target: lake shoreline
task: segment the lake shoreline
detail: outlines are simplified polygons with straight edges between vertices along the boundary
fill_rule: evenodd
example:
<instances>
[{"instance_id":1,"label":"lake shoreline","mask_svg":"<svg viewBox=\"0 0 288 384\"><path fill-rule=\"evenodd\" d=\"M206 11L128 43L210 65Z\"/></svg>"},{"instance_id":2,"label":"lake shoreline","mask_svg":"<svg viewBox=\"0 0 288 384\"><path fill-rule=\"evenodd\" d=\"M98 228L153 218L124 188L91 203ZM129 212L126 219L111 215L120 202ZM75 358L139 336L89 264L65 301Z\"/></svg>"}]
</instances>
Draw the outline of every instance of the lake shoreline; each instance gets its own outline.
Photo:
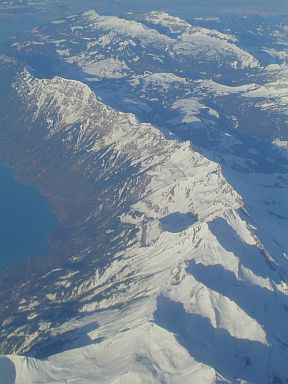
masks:
<instances>
[{"instance_id":1,"label":"lake shoreline","mask_svg":"<svg viewBox=\"0 0 288 384\"><path fill-rule=\"evenodd\" d=\"M6 272L18 266L22 266L25 262L39 257L41 258L46 257L52 252L53 246L52 238L59 225L59 220L48 198L34 185L23 179L15 167L10 167L2 161L0 163L0 180L3 184L0 187L0 211L2 214L3 222L0 221L1 228L0 239L0 249L3 256L10 261L0 261L0 269ZM7 256L4 256L5 252Z\"/></svg>"}]
</instances>

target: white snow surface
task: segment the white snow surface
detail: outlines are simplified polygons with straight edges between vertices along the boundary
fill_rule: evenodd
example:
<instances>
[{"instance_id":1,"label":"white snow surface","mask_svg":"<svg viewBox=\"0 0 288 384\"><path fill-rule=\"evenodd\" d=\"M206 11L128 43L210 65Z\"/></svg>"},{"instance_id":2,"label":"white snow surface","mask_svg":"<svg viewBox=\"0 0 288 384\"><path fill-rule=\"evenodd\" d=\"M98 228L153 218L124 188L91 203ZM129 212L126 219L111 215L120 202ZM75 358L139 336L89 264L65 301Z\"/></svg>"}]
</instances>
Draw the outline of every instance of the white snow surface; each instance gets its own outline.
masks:
<instances>
[{"instance_id":1,"label":"white snow surface","mask_svg":"<svg viewBox=\"0 0 288 384\"><path fill-rule=\"evenodd\" d=\"M77 123L77 130L71 133L67 143L76 152L82 150L96 152L113 146L116 156L127 155L132 163L138 164L148 183L138 199L133 202L129 211L121 217L122 223L130 223L139 229L135 239L125 251L114 255L103 271L97 270L84 282L67 287L71 298L76 300L81 297L80 317L70 320L53 330L53 335L58 336L72 330L79 334L79 345L43 360L13 355L0 357L0 372L6 383L26 384L39 383L207 383L266 383L273 373L285 374L285 357L277 340L288 344L288 335L282 303L284 294L283 284L275 284L270 264L274 263L243 212L243 199L226 181L220 166L196 152L189 143L166 139L158 129L149 124L142 124L133 115L117 112L104 105L87 86L79 82L56 77L49 80L33 78L26 69L19 77L14 87L22 101L33 111L35 120L42 113L47 119L47 137L53 139L58 132L70 132L72 125ZM186 116L190 121L202 105L179 100L176 107L190 109ZM27 338L18 354L24 353L35 337L41 337L41 330L51 326L43 321L40 328ZM90 12L85 15L93 22L112 28L111 20ZM179 230L179 214L192 215L195 219ZM35 298L24 307L31 311L31 318L37 315L37 302ZM144 27L133 24L133 34L151 34ZM69 282L69 275L60 275L57 285ZM49 299L61 302L62 298L54 295L52 286ZM120 26L125 32L132 24L120 21ZM169 227L163 227L162 219L169 220ZM218 354L220 346L224 353ZM278 236L271 233L272 239Z\"/></svg>"},{"instance_id":2,"label":"white snow surface","mask_svg":"<svg viewBox=\"0 0 288 384\"><path fill-rule=\"evenodd\" d=\"M220 65L224 57L225 57L228 62L228 58L231 54L230 61L231 67L250 68L258 67L260 65L255 58L251 55L235 45L237 43L237 39L230 35L224 34L218 31L200 27L195 27L179 17L172 16L164 12L155 12L148 13L145 19L152 24L156 26L166 27L174 34L178 37L173 48L175 53L198 57L201 56L205 56L206 60L213 59L218 60Z\"/></svg>"},{"instance_id":3,"label":"white snow surface","mask_svg":"<svg viewBox=\"0 0 288 384\"><path fill-rule=\"evenodd\" d=\"M143 61L147 68L147 61L164 63L173 61L178 66L184 61L193 66L201 64L207 64L211 71L215 72L225 67L232 71L259 67L258 61L249 53L238 46L238 42L235 37L210 29L193 26L186 21L162 12L156 12L135 16L135 19L126 19L122 17L100 15L92 9L77 18L67 18L55 25L59 28L61 39L56 40L54 35L49 36L45 31L37 44L51 44L57 46L57 51L64 61L74 64L84 72L95 77L110 79L124 77L130 74L129 67ZM28 41L23 44L16 43L19 50L35 45L35 41ZM61 40L66 33L69 42L75 42L70 47L74 52L67 51L67 39ZM167 33L162 31L163 27L167 29ZM129 60L122 60L126 56Z\"/></svg>"}]
</instances>

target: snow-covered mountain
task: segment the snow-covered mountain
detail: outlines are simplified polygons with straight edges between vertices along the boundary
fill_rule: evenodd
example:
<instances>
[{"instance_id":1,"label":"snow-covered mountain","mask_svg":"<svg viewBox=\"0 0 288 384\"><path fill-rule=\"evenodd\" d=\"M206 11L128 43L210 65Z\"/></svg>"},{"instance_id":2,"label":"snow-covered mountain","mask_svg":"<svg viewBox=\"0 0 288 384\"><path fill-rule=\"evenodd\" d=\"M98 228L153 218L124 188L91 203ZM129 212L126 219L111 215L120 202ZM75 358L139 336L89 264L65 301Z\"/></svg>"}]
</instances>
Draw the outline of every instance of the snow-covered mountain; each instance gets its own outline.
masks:
<instances>
[{"instance_id":1,"label":"snow-covered mountain","mask_svg":"<svg viewBox=\"0 0 288 384\"><path fill-rule=\"evenodd\" d=\"M258 45L250 43L250 52L245 50L247 37L239 32L237 37L231 34L231 28L226 28L225 33L192 24L177 17L161 12L128 15L124 18L109 16L101 16L93 10L77 16L56 20L23 36L7 48L9 54L26 58L29 65L36 69L36 75L58 75L82 81L89 85L105 103L120 111L131 112L143 121L163 126L179 133L187 138L199 141L203 134L198 132L192 137L196 128L217 126L229 132L231 127L236 127L239 132L276 139L283 138L288 139L286 125L282 118L283 110L287 106L285 80L287 76L286 64L276 54L274 62L265 58L269 52L277 52L279 46L283 56L287 50L283 42L285 31L282 21L275 25L273 31L262 26L262 19L259 28L254 26L255 20L250 21L246 28L255 28L248 41L258 41ZM206 136L200 144L208 142Z\"/></svg>"},{"instance_id":2,"label":"snow-covered mountain","mask_svg":"<svg viewBox=\"0 0 288 384\"><path fill-rule=\"evenodd\" d=\"M288 380L287 279L288 162L287 153L287 111L286 64L265 65L244 49L240 40L233 35L199 26L161 12L132 15L123 18L99 15L93 11L55 21L26 35L4 49L19 59L2 54L0 70L1 93L0 104L0 150L7 163L16 168L24 181L38 187L48 198L62 224L52 239L53 251L47 258L30 262L1 276L1 345L0 372L6 383L256 383L284 383ZM49 67L51 77L40 76ZM21 63L19 56L28 60L28 67Z\"/></svg>"}]
</instances>

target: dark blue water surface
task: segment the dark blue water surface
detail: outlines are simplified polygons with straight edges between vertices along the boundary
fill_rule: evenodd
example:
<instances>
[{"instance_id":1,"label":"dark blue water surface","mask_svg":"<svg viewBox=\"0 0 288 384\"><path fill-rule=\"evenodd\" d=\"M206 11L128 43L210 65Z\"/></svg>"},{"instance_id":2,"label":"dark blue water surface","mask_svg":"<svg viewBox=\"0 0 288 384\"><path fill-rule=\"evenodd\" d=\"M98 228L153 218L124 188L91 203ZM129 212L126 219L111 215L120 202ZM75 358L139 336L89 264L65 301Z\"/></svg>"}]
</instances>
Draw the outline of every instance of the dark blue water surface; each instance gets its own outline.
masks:
<instances>
[{"instance_id":1,"label":"dark blue water surface","mask_svg":"<svg viewBox=\"0 0 288 384\"><path fill-rule=\"evenodd\" d=\"M58 222L56 217L52 211L47 199L43 197L37 189L25 185L13 179L13 170L4 167L0 165L0 270L9 267L18 265L25 261L26 259L44 255L48 253L50 249L48 238L51 233L56 229Z\"/></svg>"}]
</instances>

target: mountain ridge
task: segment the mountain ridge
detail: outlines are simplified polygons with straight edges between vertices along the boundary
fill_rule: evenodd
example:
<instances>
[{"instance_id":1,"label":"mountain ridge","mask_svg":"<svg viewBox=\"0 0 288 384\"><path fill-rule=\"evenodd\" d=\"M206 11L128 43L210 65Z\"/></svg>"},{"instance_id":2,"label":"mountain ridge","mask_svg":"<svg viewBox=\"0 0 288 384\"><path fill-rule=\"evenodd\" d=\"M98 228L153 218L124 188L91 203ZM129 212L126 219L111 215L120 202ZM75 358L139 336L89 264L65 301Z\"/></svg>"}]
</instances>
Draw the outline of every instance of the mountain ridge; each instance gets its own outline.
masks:
<instances>
[{"instance_id":1,"label":"mountain ridge","mask_svg":"<svg viewBox=\"0 0 288 384\"><path fill-rule=\"evenodd\" d=\"M83 82L56 76L50 79L36 78L22 63L1 55L0 79L2 86L0 148L7 163L15 166L26 181L38 187L49 199L61 222L60 230L52 239L53 251L49 258L22 266L22 275L12 270L2 277L1 300L1 349L5 356L0 357L0 372L6 374L8 382L25 383L101 382L106 383L149 382L186 383L281 383L287 380L286 362L288 338L286 327L287 307L287 264L285 226L288 217L287 196L288 179L286 150L273 144L275 133L267 140L251 136L242 136L240 114L229 116L234 107L222 100L227 116L235 125L229 128L219 104L201 96L209 89L216 100L217 93L238 94L243 106L248 95L262 105L263 84L220 84L209 78L193 79L170 72L137 73L128 80L136 96L135 102L150 95L151 116L156 110L155 106L161 99L171 114L179 111L180 116L165 127L165 119L157 126L144 107L142 115L122 112L130 101L119 97L120 111L107 105L104 90L109 94L111 83ZM261 107L258 112L269 128L272 117ZM278 112L284 120L286 96L285 90L280 95L283 105ZM123 83L108 71L111 79L121 85L113 97L121 95ZM280 106L276 88L276 97L270 105L272 110ZM193 94L184 95L192 84L198 84ZM285 129L278 139L285 142ZM143 124L141 115L152 121ZM171 101L166 93L173 88ZM156 102L150 93L154 89Z\"/></svg>"}]
</instances>

